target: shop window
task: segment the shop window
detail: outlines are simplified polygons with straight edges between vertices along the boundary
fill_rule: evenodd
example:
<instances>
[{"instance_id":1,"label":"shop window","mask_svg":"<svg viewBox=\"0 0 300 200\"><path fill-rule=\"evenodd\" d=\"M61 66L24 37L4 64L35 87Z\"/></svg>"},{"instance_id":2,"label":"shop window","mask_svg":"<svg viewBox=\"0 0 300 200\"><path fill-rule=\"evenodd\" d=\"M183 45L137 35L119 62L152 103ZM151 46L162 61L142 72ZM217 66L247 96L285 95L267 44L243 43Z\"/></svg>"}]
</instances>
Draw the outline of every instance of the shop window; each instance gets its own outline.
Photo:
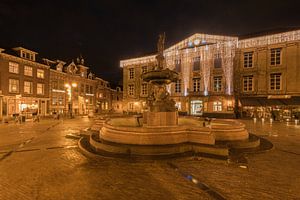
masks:
<instances>
[{"instance_id":1,"label":"shop window","mask_svg":"<svg viewBox=\"0 0 300 200\"><path fill-rule=\"evenodd\" d=\"M213 103L213 111L217 112L222 111L222 102L220 101L216 101L214 102Z\"/></svg>"}]
</instances>

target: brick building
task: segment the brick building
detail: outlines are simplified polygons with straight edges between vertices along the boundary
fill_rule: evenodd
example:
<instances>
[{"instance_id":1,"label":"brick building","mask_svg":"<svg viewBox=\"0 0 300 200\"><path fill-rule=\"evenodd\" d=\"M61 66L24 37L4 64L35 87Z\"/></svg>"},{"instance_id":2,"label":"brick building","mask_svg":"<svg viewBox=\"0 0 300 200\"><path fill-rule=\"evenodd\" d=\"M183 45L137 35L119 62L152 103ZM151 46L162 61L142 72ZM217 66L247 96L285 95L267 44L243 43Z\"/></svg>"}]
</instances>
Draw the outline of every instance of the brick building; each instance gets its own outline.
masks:
<instances>
[{"instance_id":1,"label":"brick building","mask_svg":"<svg viewBox=\"0 0 300 200\"><path fill-rule=\"evenodd\" d=\"M68 63L63 61L57 60L44 59L37 60L37 53L33 51L20 47L10 50L0 49L0 118L6 117L10 118L15 114L20 114L30 118L34 112L42 116L46 116L54 113L78 115L92 114L96 112L100 113L104 112L113 111L113 95L116 91L109 87L109 83L91 73L90 69L86 66L82 57L78 58L74 61Z\"/></svg>"},{"instance_id":2,"label":"brick building","mask_svg":"<svg viewBox=\"0 0 300 200\"><path fill-rule=\"evenodd\" d=\"M0 91L1 95L0 100L0 117L11 116L14 114L21 114L28 116L36 112L41 115L45 115L49 114L49 80L50 76L49 71L49 66L36 61L36 57L37 53L21 47L12 49L14 51L6 51L3 49L0 50L0 74L1 78L0 83Z\"/></svg>"}]
</instances>

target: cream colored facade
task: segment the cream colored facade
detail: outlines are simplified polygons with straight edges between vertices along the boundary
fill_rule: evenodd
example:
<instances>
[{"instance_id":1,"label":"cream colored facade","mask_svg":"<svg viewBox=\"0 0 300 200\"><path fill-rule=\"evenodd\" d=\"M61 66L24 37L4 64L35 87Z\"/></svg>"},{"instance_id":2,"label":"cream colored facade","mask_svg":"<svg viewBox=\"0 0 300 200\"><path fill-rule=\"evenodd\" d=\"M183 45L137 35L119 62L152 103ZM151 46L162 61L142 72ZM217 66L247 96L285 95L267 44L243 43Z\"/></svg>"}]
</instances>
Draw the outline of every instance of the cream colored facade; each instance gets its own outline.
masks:
<instances>
[{"instance_id":1,"label":"cream colored facade","mask_svg":"<svg viewBox=\"0 0 300 200\"><path fill-rule=\"evenodd\" d=\"M202 34L195 34L164 50L165 62L165 67L177 71L180 76L180 82L170 84L167 88L176 103L178 110L183 113L194 115L229 117L233 117L235 113L241 112L242 107L248 106L250 101L248 97L263 97L267 99L286 99L282 104L289 105L298 105L299 87L300 68L299 57L299 30L277 34L267 35L255 38L239 39L235 37L222 36ZM124 110L128 112L144 112L146 101L151 89L149 85L141 80L141 74L146 70L152 70L156 63L155 55L148 56L124 60L120 60L120 65L123 69ZM244 79L250 80L252 75L253 87L250 91L243 91ZM270 100L258 104L262 107L272 104ZM279 89L273 89L278 86L278 74L281 75ZM280 64L276 64L277 60L278 54L280 58ZM250 67L244 67L244 62L246 62ZM271 66L271 50L273 61Z\"/></svg>"},{"instance_id":2,"label":"cream colored facade","mask_svg":"<svg viewBox=\"0 0 300 200\"><path fill-rule=\"evenodd\" d=\"M170 84L167 88L176 104L178 111L184 114L201 115L209 115L212 113L219 113L219 115L232 115L234 102L233 93L233 62L235 54L235 50L238 43L238 38L234 37L200 34L195 34L190 37L164 50L165 62L165 66L170 69L177 71L179 74L179 82ZM150 71L156 64L155 55L138 58L125 60L120 61L123 68L124 92L124 108L129 112L142 112L148 95L151 90L147 84L147 93L143 92L143 83L140 76L146 68Z\"/></svg>"},{"instance_id":3,"label":"cream colored facade","mask_svg":"<svg viewBox=\"0 0 300 200\"><path fill-rule=\"evenodd\" d=\"M273 116L272 112L276 112L279 119L286 118L293 118L295 113L300 112L299 108L300 106L300 61L300 30L299 30L245 39L239 41L240 47L237 52L237 65L236 72L237 76L235 85L239 88L237 96L244 108L244 115L268 118ZM249 55L251 59L249 63Z\"/></svg>"}]
</instances>

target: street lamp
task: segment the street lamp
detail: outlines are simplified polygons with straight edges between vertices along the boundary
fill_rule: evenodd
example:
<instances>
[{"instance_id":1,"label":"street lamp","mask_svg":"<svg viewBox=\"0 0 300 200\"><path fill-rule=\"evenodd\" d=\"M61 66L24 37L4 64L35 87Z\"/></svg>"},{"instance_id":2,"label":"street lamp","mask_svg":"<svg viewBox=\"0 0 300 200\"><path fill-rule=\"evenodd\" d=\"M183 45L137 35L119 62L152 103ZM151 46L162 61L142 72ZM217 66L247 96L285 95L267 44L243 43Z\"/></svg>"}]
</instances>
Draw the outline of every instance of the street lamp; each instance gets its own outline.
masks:
<instances>
[{"instance_id":1,"label":"street lamp","mask_svg":"<svg viewBox=\"0 0 300 200\"><path fill-rule=\"evenodd\" d=\"M72 92L72 88L73 88L77 87L77 83L70 83L72 84L66 83L65 86L67 88L67 92L68 96L69 96L68 101L70 116L71 118L73 117L72 113L73 109L73 103Z\"/></svg>"}]
</instances>

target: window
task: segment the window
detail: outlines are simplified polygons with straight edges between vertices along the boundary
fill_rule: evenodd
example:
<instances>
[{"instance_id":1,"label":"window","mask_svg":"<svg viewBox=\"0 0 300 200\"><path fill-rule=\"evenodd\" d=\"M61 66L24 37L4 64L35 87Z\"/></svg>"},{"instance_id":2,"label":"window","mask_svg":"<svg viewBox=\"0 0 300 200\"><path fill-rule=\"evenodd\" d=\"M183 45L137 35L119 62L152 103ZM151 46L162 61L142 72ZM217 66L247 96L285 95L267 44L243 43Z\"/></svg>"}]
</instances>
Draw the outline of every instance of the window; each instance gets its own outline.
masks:
<instances>
[{"instance_id":1,"label":"window","mask_svg":"<svg viewBox=\"0 0 300 200\"><path fill-rule=\"evenodd\" d=\"M147 83L144 83L140 86L142 86L141 89L142 96L143 95L147 95L148 91L148 89L147 85L148 87Z\"/></svg>"},{"instance_id":2,"label":"window","mask_svg":"<svg viewBox=\"0 0 300 200\"><path fill-rule=\"evenodd\" d=\"M90 86L90 94L93 94L93 86Z\"/></svg>"},{"instance_id":3,"label":"window","mask_svg":"<svg viewBox=\"0 0 300 200\"><path fill-rule=\"evenodd\" d=\"M89 85L86 85L85 88L85 93L90 93L89 89L90 89Z\"/></svg>"},{"instance_id":4,"label":"window","mask_svg":"<svg viewBox=\"0 0 300 200\"><path fill-rule=\"evenodd\" d=\"M83 93L84 93L84 84L80 84L80 92Z\"/></svg>"},{"instance_id":5,"label":"window","mask_svg":"<svg viewBox=\"0 0 300 200\"><path fill-rule=\"evenodd\" d=\"M129 68L129 79L134 79L134 68Z\"/></svg>"},{"instance_id":6,"label":"window","mask_svg":"<svg viewBox=\"0 0 300 200\"><path fill-rule=\"evenodd\" d=\"M9 63L9 72L12 73L18 74L19 72L19 64L18 63L10 62Z\"/></svg>"},{"instance_id":7,"label":"window","mask_svg":"<svg viewBox=\"0 0 300 200\"><path fill-rule=\"evenodd\" d=\"M175 93L181 93L181 80L177 80L175 84Z\"/></svg>"},{"instance_id":8,"label":"window","mask_svg":"<svg viewBox=\"0 0 300 200\"><path fill-rule=\"evenodd\" d=\"M194 57L193 60L193 71L199 71L200 69L200 57Z\"/></svg>"},{"instance_id":9,"label":"window","mask_svg":"<svg viewBox=\"0 0 300 200\"><path fill-rule=\"evenodd\" d=\"M45 79L44 78L44 70L40 69L37 69L37 78Z\"/></svg>"},{"instance_id":10,"label":"window","mask_svg":"<svg viewBox=\"0 0 300 200\"><path fill-rule=\"evenodd\" d=\"M24 81L24 93L28 94L32 94L33 92L33 83L28 81Z\"/></svg>"},{"instance_id":11,"label":"window","mask_svg":"<svg viewBox=\"0 0 300 200\"><path fill-rule=\"evenodd\" d=\"M270 74L270 90L280 90L281 88L281 75L282 77L281 73L273 73L275 74Z\"/></svg>"},{"instance_id":12,"label":"window","mask_svg":"<svg viewBox=\"0 0 300 200\"><path fill-rule=\"evenodd\" d=\"M214 90L215 92L219 92L222 91L222 77L220 76L216 77L214 77Z\"/></svg>"},{"instance_id":13,"label":"window","mask_svg":"<svg viewBox=\"0 0 300 200\"><path fill-rule=\"evenodd\" d=\"M52 105L57 105L58 104L58 100L57 97L53 97L52 100Z\"/></svg>"},{"instance_id":14,"label":"window","mask_svg":"<svg viewBox=\"0 0 300 200\"><path fill-rule=\"evenodd\" d=\"M43 95L44 93L44 84L40 83L37 83L37 94Z\"/></svg>"},{"instance_id":15,"label":"window","mask_svg":"<svg viewBox=\"0 0 300 200\"><path fill-rule=\"evenodd\" d=\"M133 110L134 108L134 103L129 103L129 110Z\"/></svg>"},{"instance_id":16,"label":"window","mask_svg":"<svg viewBox=\"0 0 300 200\"><path fill-rule=\"evenodd\" d=\"M15 79L9 79L9 92L16 93L20 92L19 91L19 80Z\"/></svg>"},{"instance_id":17,"label":"window","mask_svg":"<svg viewBox=\"0 0 300 200\"><path fill-rule=\"evenodd\" d=\"M280 65L281 63L281 48L274 48L276 49L271 49L271 63L269 63L273 66Z\"/></svg>"},{"instance_id":18,"label":"window","mask_svg":"<svg viewBox=\"0 0 300 200\"><path fill-rule=\"evenodd\" d=\"M128 94L131 96L135 95L134 94L134 85L128 85Z\"/></svg>"},{"instance_id":19,"label":"window","mask_svg":"<svg viewBox=\"0 0 300 200\"><path fill-rule=\"evenodd\" d=\"M214 68L221 68L222 66L222 59L220 53L216 53L214 56Z\"/></svg>"},{"instance_id":20,"label":"window","mask_svg":"<svg viewBox=\"0 0 300 200\"><path fill-rule=\"evenodd\" d=\"M175 71L177 72L181 72L181 60L179 59L180 60L175 60Z\"/></svg>"},{"instance_id":21,"label":"window","mask_svg":"<svg viewBox=\"0 0 300 200\"><path fill-rule=\"evenodd\" d=\"M62 105L64 101L64 98L61 96L59 96L58 99L59 105Z\"/></svg>"},{"instance_id":22,"label":"window","mask_svg":"<svg viewBox=\"0 0 300 200\"><path fill-rule=\"evenodd\" d=\"M222 111L222 102L220 101L216 101L214 102L213 103L213 111L219 112L217 111Z\"/></svg>"},{"instance_id":23,"label":"window","mask_svg":"<svg viewBox=\"0 0 300 200\"><path fill-rule=\"evenodd\" d=\"M56 80L52 81L52 89L58 89L58 82L59 81Z\"/></svg>"},{"instance_id":24,"label":"window","mask_svg":"<svg viewBox=\"0 0 300 200\"><path fill-rule=\"evenodd\" d=\"M253 52L245 52L244 55L244 68L251 68L253 65Z\"/></svg>"},{"instance_id":25,"label":"window","mask_svg":"<svg viewBox=\"0 0 300 200\"><path fill-rule=\"evenodd\" d=\"M250 76L244 76L243 79L243 91L247 92L248 91L253 91L253 77L252 75Z\"/></svg>"},{"instance_id":26,"label":"window","mask_svg":"<svg viewBox=\"0 0 300 200\"><path fill-rule=\"evenodd\" d=\"M24 66L24 75L27 76L33 76L32 67L28 66Z\"/></svg>"},{"instance_id":27,"label":"window","mask_svg":"<svg viewBox=\"0 0 300 200\"><path fill-rule=\"evenodd\" d=\"M148 69L147 70L147 66L142 66L142 73L146 73Z\"/></svg>"},{"instance_id":28,"label":"window","mask_svg":"<svg viewBox=\"0 0 300 200\"><path fill-rule=\"evenodd\" d=\"M200 78L194 78L193 81L193 91L195 92L199 92L200 90Z\"/></svg>"}]
</instances>

